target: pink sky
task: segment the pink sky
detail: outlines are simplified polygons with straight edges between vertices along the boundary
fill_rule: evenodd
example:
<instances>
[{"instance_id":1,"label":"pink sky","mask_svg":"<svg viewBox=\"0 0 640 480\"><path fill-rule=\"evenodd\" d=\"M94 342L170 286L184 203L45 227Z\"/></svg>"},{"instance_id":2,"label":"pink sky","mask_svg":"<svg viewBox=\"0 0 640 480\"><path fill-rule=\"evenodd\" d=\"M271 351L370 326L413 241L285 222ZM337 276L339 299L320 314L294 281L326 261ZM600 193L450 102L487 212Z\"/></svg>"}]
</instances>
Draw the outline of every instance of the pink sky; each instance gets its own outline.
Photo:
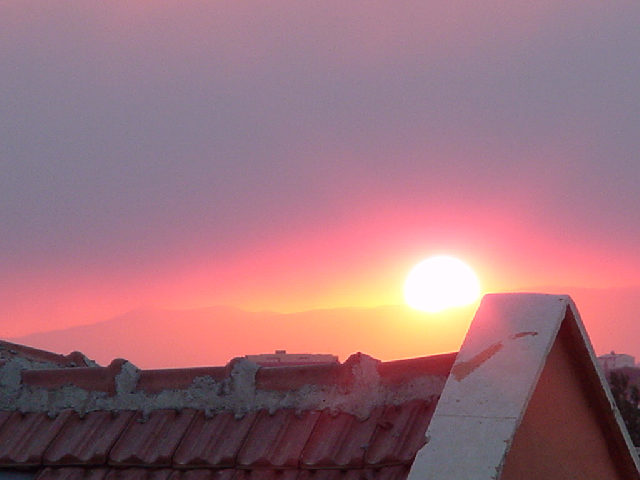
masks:
<instances>
[{"instance_id":1,"label":"pink sky","mask_svg":"<svg viewBox=\"0 0 640 480\"><path fill-rule=\"evenodd\" d=\"M638 185L640 181L640 114L639 4L632 2L470 2L324 2L312 5L295 2L118 2L83 4L8 1L0 5L0 63L6 67L0 79L0 158L3 173L0 177L0 333L9 336L103 320L142 306L185 308L224 304L255 310L293 311L346 306L371 306L401 303L403 278L414 263L433 253L457 254L476 268L485 291L578 287L635 287L640 285Z\"/></svg>"}]
</instances>

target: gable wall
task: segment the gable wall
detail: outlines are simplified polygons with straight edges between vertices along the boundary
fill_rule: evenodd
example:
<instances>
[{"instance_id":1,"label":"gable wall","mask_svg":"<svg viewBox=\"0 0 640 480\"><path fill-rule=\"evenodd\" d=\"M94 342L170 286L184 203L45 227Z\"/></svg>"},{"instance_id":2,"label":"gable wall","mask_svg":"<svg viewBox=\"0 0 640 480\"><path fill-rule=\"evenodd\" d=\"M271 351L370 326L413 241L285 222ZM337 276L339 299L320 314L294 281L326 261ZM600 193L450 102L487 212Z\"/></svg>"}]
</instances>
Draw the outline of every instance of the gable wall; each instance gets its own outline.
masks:
<instances>
[{"instance_id":1,"label":"gable wall","mask_svg":"<svg viewBox=\"0 0 640 480\"><path fill-rule=\"evenodd\" d=\"M582 375L573 362L566 321L552 348L533 395L506 458L501 480L577 479L586 480L620 479L625 477L616 468L607 446L607 439L593 402L589 401Z\"/></svg>"}]
</instances>

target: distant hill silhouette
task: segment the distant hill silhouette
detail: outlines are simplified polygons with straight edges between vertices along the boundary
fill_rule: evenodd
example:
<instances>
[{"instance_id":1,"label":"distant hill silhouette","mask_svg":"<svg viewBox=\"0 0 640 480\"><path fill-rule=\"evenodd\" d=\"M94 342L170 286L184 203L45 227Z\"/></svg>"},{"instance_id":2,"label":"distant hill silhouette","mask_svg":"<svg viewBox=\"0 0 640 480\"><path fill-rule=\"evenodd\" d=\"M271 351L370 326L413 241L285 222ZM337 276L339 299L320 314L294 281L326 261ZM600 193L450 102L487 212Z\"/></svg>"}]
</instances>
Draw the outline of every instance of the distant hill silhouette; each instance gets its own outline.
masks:
<instances>
[{"instance_id":1,"label":"distant hill silhouette","mask_svg":"<svg viewBox=\"0 0 640 480\"><path fill-rule=\"evenodd\" d=\"M184 310L138 309L99 323L17 337L9 340L65 354L77 349L103 364L107 364L114 358L123 356L142 368L161 368L202 365L222 365L234 357L283 349L298 353L334 353L344 360L349 354L360 351L384 360L453 351L459 348L475 310L475 306L434 315L414 311L404 306L384 306L375 308L341 308L285 314L272 312L249 312L230 307L218 307ZM598 354L612 350L633 355L640 361L640 288L612 289L554 288L528 289L534 291L570 294L576 303Z\"/></svg>"},{"instance_id":2,"label":"distant hill silhouette","mask_svg":"<svg viewBox=\"0 0 640 480\"><path fill-rule=\"evenodd\" d=\"M102 364L108 364L114 357L124 357L143 368L161 368L202 365L222 365L234 357L283 349L295 353L334 353L344 360L349 354L360 351L381 359L421 356L436 352L454 351L458 349L476 308L458 309L448 314L430 315L415 311L403 306L385 306L374 308L346 308L308 311L288 314L269 312L247 312L236 308L220 307L186 310L139 309L100 323L32 334L10 339L15 342L62 353L79 350Z\"/></svg>"}]
</instances>

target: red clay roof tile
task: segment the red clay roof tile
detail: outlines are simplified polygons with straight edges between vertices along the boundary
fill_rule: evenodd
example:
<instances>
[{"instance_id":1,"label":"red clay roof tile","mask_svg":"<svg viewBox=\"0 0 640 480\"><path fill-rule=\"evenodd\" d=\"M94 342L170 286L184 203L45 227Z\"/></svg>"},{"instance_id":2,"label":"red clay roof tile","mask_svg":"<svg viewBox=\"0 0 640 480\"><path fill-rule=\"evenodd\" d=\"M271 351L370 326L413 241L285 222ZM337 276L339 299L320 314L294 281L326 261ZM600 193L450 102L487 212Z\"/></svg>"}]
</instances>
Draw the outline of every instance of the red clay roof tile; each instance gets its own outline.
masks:
<instances>
[{"instance_id":1,"label":"red clay roof tile","mask_svg":"<svg viewBox=\"0 0 640 480\"><path fill-rule=\"evenodd\" d=\"M398 466L387 466L378 468L356 469L347 469L343 470L331 469L301 470L296 480L402 480L406 479L409 469L409 465L400 465Z\"/></svg>"},{"instance_id":2,"label":"red clay roof tile","mask_svg":"<svg viewBox=\"0 0 640 480\"><path fill-rule=\"evenodd\" d=\"M195 469L189 470L179 471L179 477L174 477L170 480L233 480L237 471L234 469Z\"/></svg>"},{"instance_id":3,"label":"red clay roof tile","mask_svg":"<svg viewBox=\"0 0 640 480\"><path fill-rule=\"evenodd\" d=\"M432 375L448 376L458 352L450 353L417 358L397 360L385 362L381 362L377 367L379 373L383 384L392 385L397 385L409 382L418 376L427 372Z\"/></svg>"},{"instance_id":4,"label":"red clay roof tile","mask_svg":"<svg viewBox=\"0 0 640 480\"><path fill-rule=\"evenodd\" d=\"M66 385L72 385L86 390L93 391L104 392L114 396L116 392L115 376L120 373L122 366L128 361L121 359L114 359L108 367L63 368L47 370L24 370L22 373L22 380L23 384L48 389L56 389Z\"/></svg>"},{"instance_id":5,"label":"red clay roof tile","mask_svg":"<svg viewBox=\"0 0 640 480\"><path fill-rule=\"evenodd\" d=\"M83 468L73 467L53 468L49 467L43 469L38 476L33 480L103 480L109 471L109 468Z\"/></svg>"},{"instance_id":6,"label":"red clay roof tile","mask_svg":"<svg viewBox=\"0 0 640 480\"><path fill-rule=\"evenodd\" d=\"M177 479L181 476L175 470L167 468L162 469L142 468L129 468L127 469L110 469L104 479L105 480L172 480Z\"/></svg>"},{"instance_id":7,"label":"red clay roof tile","mask_svg":"<svg viewBox=\"0 0 640 480\"><path fill-rule=\"evenodd\" d=\"M364 460L364 455L384 408L378 407L373 409L369 417L363 420L359 419L353 415L342 413L334 413L327 411L323 411L302 453L301 460L302 465L309 468L344 467L362 467Z\"/></svg>"},{"instance_id":8,"label":"red clay roof tile","mask_svg":"<svg viewBox=\"0 0 640 480\"><path fill-rule=\"evenodd\" d=\"M4 423L9 419L14 412L10 411L0 411L0 429Z\"/></svg>"},{"instance_id":9,"label":"red clay roof tile","mask_svg":"<svg viewBox=\"0 0 640 480\"><path fill-rule=\"evenodd\" d=\"M403 405L394 405L386 407L384 413L378 422L378 426L371 443L365 455L365 463L371 465L392 464L412 461L416 453L425 443L425 433L436 406L436 401L414 400Z\"/></svg>"},{"instance_id":10,"label":"red clay roof tile","mask_svg":"<svg viewBox=\"0 0 640 480\"><path fill-rule=\"evenodd\" d=\"M404 465L382 467L374 469L349 469L345 470L335 469L300 470L262 469L252 470L220 469L198 469L186 470L162 469L134 468L95 468L67 467L62 468L50 467L43 469L35 480L401 480L405 479L408 473L408 466Z\"/></svg>"},{"instance_id":11,"label":"red clay roof tile","mask_svg":"<svg viewBox=\"0 0 640 480\"><path fill-rule=\"evenodd\" d=\"M152 411L146 418L142 412L138 412L135 417L128 425L112 449L109 456L109 463L115 465L146 466L170 466L172 462L172 456L195 415L195 411L190 409L182 410L160 410Z\"/></svg>"},{"instance_id":12,"label":"red clay roof tile","mask_svg":"<svg viewBox=\"0 0 640 480\"><path fill-rule=\"evenodd\" d=\"M198 412L185 435L173 458L174 465L182 467L191 466L234 467L236 463L236 457L257 417L257 412L250 412L237 419L232 412L224 412L208 417L202 412Z\"/></svg>"},{"instance_id":13,"label":"red clay roof tile","mask_svg":"<svg viewBox=\"0 0 640 480\"><path fill-rule=\"evenodd\" d=\"M100 465L106 463L108 453L120 435L130 422L134 415L132 411L115 412L103 411L95 411L82 416L74 412L69 417L54 440L44 454L44 463L48 465Z\"/></svg>"},{"instance_id":14,"label":"red clay roof tile","mask_svg":"<svg viewBox=\"0 0 640 480\"><path fill-rule=\"evenodd\" d=\"M319 364L321 365L289 366L267 367L260 368L256 374L256 388L267 390L284 391L296 389L308 384L319 385L328 385L335 384L339 382L342 369L339 364Z\"/></svg>"},{"instance_id":15,"label":"red clay roof tile","mask_svg":"<svg viewBox=\"0 0 640 480\"><path fill-rule=\"evenodd\" d=\"M352 469L345 470L329 469L316 469L312 470L301 470L296 480L360 480L360 471Z\"/></svg>"},{"instance_id":16,"label":"red clay roof tile","mask_svg":"<svg viewBox=\"0 0 640 480\"><path fill-rule=\"evenodd\" d=\"M70 411L62 412L53 419L44 412L25 414L14 410L0 428L0 466L34 466L41 465L43 454L48 446L59 432L70 415Z\"/></svg>"},{"instance_id":17,"label":"red clay roof tile","mask_svg":"<svg viewBox=\"0 0 640 480\"><path fill-rule=\"evenodd\" d=\"M137 389L148 393L158 393L164 390L181 389L188 388L197 377L209 377L216 381L220 381L228 377L231 368L227 367L208 367L169 369L145 370L141 371L137 385Z\"/></svg>"},{"instance_id":18,"label":"red clay roof tile","mask_svg":"<svg viewBox=\"0 0 640 480\"><path fill-rule=\"evenodd\" d=\"M301 453L320 415L318 411L306 411L297 413L291 410L279 410L272 414L263 409L259 414L243 446L238 454L238 465L245 467L297 467Z\"/></svg>"},{"instance_id":19,"label":"red clay roof tile","mask_svg":"<svg viewBox=\"0 0 640 480\"><path fill-rule=\"evenodd\" d=\"M274 469L258 469L256 470L237 470L233 480L296 480L299 471L290 469L286 470Z\"/></svg>"}]
</instances>

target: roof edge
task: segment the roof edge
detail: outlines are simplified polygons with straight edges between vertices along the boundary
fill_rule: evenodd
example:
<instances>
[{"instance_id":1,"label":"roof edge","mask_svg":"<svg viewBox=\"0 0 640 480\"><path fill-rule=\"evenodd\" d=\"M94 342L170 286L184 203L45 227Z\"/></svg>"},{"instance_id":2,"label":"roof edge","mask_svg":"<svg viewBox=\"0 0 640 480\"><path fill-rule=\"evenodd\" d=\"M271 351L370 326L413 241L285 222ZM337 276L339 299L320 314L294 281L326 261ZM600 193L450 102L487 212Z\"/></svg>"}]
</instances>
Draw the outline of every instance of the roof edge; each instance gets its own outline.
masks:
<instances>
[{"instance_id":1,"label":"roof edge","mask_svg":"<svg viewBox=\"0 0 640 480\"><path fill-rule=\"evenodd\" d=\"M625 448L631 461L635 467L635 474L637 479L640 479L640 460L636 449L632 442L622 417L616 404L607 380L601 368L585 327L582 321L576 305L570 297L568 301L567 314L565 320L569 319L573 320L572 324L580 336L582 341L580 344L584 349L590 361L589 367L584 374L591 376L593 382L600 386L599 391L605 401L603 407L605 407L606 414L617 428L614 428L614 434L618 436L617 442L621 447Z\"/></svg>"},{"instance_id":2,"label":"roof edge","mask_svg":"<svg viewBox=\"0 0 640 480\"><path fill-rule=\"evenodd\" d=\"M588 355L583 359L591 364L590 368L606 399L621 438L620 444L625 444L634 465L638 470L638 458L625 431L609 390L595 359L595 355L575 305L569 296L531 293L513 293L509 294L491 294L484 297L469 329L446 384L427 433L430 440L418 453L407 480L422 480L427 477L442 480L455 480L460 478L487 479L498 478L516 431L521 422L562 324L567 318L579 332L578 343L585 346ZM499 387L506 382L510 383L508 389Z\"/></svg>"}]
</instances>

